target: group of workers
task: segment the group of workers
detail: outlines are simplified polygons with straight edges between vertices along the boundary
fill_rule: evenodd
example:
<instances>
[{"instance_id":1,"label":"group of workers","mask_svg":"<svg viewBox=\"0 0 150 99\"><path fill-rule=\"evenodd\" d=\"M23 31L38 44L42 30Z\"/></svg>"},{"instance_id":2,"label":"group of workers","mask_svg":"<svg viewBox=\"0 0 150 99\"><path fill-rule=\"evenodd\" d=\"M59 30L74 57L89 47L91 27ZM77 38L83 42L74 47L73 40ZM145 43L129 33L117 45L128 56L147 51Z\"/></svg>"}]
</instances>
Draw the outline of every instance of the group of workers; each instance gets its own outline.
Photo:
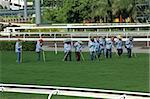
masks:
<instances>
[{"instance_id":1,"label":"group of workers","mask_svg":"<svg viewBox=\"0 0 150 99\"><path fill-rule=\"evenodd\" d=\"M91 37L88 43L88 46L90 54L90 58L92 61L98 59L100 62L101 55L103 54L105 58L112 58L112 50L113 48L115 52L116 52L118 56L121 56L123 52L123 46L125 45L126 50L127 49L128 56L130 59L132 55L131 52L132 54L133 43L133 39L134 38L130 37L125 41L125 43L124 45L122 39L122 38L123 37L119 36L115 39L117 40L114 40L114 37L110 38L102 37L98 38L100 37L95 38ZM72 50L73 47L75 49L75 53L76 59L77 61L81 61L81 57L84 61L84 58L82 52L82 51L84 47L84 45L82 41L77 41L73 44L74 43L70 40L68 39L64 41L64 56L63 61L71 61L71 56L72 58L71 54ZM43 40L41 39L39 40L38 40L36 44L36 48L35 50L37 54L37 61L40 61L41 55L42 50L43 52L42 44L43 46ZM22 60L21 61L21 56L22 48L21 41L19 38L18 41L16 43L17 62L20 64Z\"/></svg>"},{"instance_id":2,"label":"group of workers","mask_svg":"<svg viewBox=\"0 0 150 99\"><path fill-rule=\"evenodd\" d=\"M100 60L101 55L103 54L105 58L112 58L112 50L113 48L116 52L118 56L121 56L123 52L123 48L124 44L123 45L122 37L120 36L115 39L117 40L114 40L114 37L106 39L105 37L101 37L101 38L98 37L95 39L92 37L88 43L88 46L90 54L90 58L92 61L96 59ZM79 61L80 61L81 57L82 57L84 61L84 58L82 54L82 50L84 46L83 47L83 43L82 41L78 41L74 43L73 47L75 48L76 60ZM65 40L64 49L65 54L64 56L64 60L67 61L67 60L71 61L71 54L72 48L71 50L72 46L71 41L67 40L66 42ZM132 54L131 54L133 46L133 39L134 38L130 37L125 41L125 48L127 49L128 57L131 58Z\"/></svg>"}]
</instances>

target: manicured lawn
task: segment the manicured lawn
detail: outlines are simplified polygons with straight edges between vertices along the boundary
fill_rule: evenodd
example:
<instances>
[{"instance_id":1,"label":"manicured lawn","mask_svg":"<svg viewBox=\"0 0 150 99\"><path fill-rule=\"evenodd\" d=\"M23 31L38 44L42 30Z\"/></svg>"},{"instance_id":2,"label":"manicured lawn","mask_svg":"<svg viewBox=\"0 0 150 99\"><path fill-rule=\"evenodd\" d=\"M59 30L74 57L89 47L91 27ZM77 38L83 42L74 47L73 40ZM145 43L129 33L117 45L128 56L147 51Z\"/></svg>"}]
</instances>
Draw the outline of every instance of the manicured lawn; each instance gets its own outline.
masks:
<instances>
[{"instance_id":1,"label":"manicured lawn","mask_svg":"<svg viewBox=\"0 0 150 99\"><path fill-rule=\"evenodd\" d=\"M27 84L45 85L58 86L62 86L81 87L103 89L123 90L134 91L149 92L149 58L148 54L137 54L137 55L136 59L135 57L130 59L127 58L126 54L125 54L121 57L119 57L114 54L112 59L104 59L104 58L99 62L98 60L94 61L90 61L89 58L89 54L87 53L83 53L85 57L86 60L81 62L76 62L74 58L72 62L63 62L62 60L63 56L63 52L58 52L57 56L52 52L46 52L46 62L44 63L43 61L39 62L36 61L36 56L35 52L24 52L23 55L23 63L21 64L17 64L16 61L16 54L13 52L6 52L6 51L0 53L1 58L0 71L0 83L6 83ZM73 55L72 56L74 57L74 53L72 53Z\"/></svg>"},{"instance_id":2,"label":"manicured lawn","mask_svg":"<svg viewBox=\"0 0 150 99\"><path fill-rule=\"evenodd\" d=\"M48 95L34 94L29 94L15 93L0 93L0 99L47 99L48 97ZM63 96L52 96L51 99L93 99L91 98L82 98L84 97L80 98L82 97L77 97Z\"/></svg>"}]
</instances>

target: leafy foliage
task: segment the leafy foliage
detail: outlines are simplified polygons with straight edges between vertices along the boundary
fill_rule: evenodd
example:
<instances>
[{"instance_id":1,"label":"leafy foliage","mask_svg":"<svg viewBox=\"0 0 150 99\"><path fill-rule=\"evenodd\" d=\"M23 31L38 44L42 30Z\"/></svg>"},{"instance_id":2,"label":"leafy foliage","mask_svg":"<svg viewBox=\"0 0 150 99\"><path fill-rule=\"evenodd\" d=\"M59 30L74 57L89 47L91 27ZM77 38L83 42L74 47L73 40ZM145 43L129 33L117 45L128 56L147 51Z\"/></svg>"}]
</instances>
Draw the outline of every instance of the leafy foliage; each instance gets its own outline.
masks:
<instances>
[{"instance_id":1,"label":"leafy foliage","mask_svg":"<svg viewBox=\"0 0 150 99\"><path fill-rule=\"evenodd\" d=\"M10 51L15 50L15 43L17 42L13 41L1 41L0 44L0 51ZM25 41L27 42L22 42L23 50L26 51L34 51L35 49L35 43L37 42L31 42Z\"/></svg>"},{"instance_id":2,"label":"leafy foliage","mask_svg":"<svg viewBox=\"0 0 150 99\"><path fill-rule=\"evenodd\" d=\"M113 19L118 18L121 16L124 18L131 17L135 15L135 9L134 9L136 2L142 3L145 0L44 0L43 5L44 6L46 7L44 11L43 18L44 21L50 23L79 23L83 22L87 20L91 22L101 22L102 19L102 22L113 22Z\"/></svg>"}]
</instances>

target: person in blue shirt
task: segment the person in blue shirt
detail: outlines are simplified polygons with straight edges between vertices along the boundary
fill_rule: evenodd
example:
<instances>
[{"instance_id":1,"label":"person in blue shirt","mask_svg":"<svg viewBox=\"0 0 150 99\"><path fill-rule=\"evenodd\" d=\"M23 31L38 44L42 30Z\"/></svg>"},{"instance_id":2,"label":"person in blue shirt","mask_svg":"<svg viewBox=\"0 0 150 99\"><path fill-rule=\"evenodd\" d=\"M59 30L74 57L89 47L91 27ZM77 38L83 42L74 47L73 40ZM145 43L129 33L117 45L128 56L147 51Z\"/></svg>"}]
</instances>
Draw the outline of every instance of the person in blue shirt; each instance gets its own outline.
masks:
<instances>
[{"instance_id":1,"label":"person in blue shirt","mask_svg":"<svg viewBox=\"0 0 150 99\"><path fill-rule=\"evenodd\" d=\"M95 46L96 56L100 62L100 40L98 36L95 41L95 44L96 48Z\"/></svg>"},{"instance_id":2,"label":"person in blue shirt","mask_svg":"<svg viewBox=\"0 0 150 99\"><path fill-rule=\"evenodd\" d=\"M101 37L100 40L99 44L100 42L100 56L103 52L103 54L106 58L106 41L105 37Z\"/></svg>"},{"instance_id":3,"label":"person in blue shirt","mask_svg":"<svg viewBox=\"0 0 150 99\"><path fill-rule=\"evenodd\" d=\"M77 42L76 41L74 45L76 57L77 62L78 61L80 61L81 56L82 46L83 42L82 41L78 41Z\"/></svg>"},{"instance_id":4,"label":"person in blue shirt","mask_svg":"<svg viewBox=\"0 0 150 99\"><path fill-rule=\"evenodd\" d=\"M65 41L64 44L64 54L65 52L64 57L64 61L67 61L69 57L69 61L71 61L71 39L70 41L69 39Z\"/></svg>"},{"instance_id":5,"label":"person in blue shirt","mask_svg":"<svg viewBox=\"0 0 150 99\"><path fill-rule=\"evenodd\" d=\"M21 62L21 56L22 48L21 41L22 40L18 39L15 45L15 51L17 54L17 61L19 65Z\"/></svg>"},{"instance_id":6,"label":"person in blue shirt","mask_svg":"<svg viewBox=\"0 0 150 99\"><path fill-rule=\"evenodd\" d=\"M108 38L108 40L106 40L106 58L108 58L108 55L111 59L112 57L112 49L113 43L111 39L112 38Z\"/></svg>"},{"instance_id":7,"label":"person in blue shirt","mask_svg":"<svg viewBox=\"0 0 150 99\"><path fill-rule=\"evenodd\" d=\"M127 48L128 58L131 58L132 54L133 43L133 39L134 38L130 37L126 40L125 45L126 50Z\"/></svg>"},{"instance_id":8,"label":"person in blue shirt","mask_svg":"<svg viewBox=\"0 0 150 99\"><path fill-rule=\"evenodd\" d=\"M95 60L96 56L96 44L93 37L92 37L89 42L88 45L90 53L90 57L92 61Z\"/></svg>"},{"instance_id":9,"label":"person in blue shirt","mask_svg":"<svg viewBox=\"0 0 150 99\"><path fill-rule=\"evenodd\" d=\"M119 36L115 43L117 50L118 56L121 56L123 52L123 44L121 36L120 38Z\"/></svg>"},{"instance_id":10,"label":"person in blue shirt","mask_svg":"<svg viewBox=\"0 0 150 99\"><path fill-rule=\"evenodd\" d=\"M41 57L41 52L43 51L42 47L43 43L43 40L41 39L37 41L36 45L36 49L35 50L37 54L37 61L40 61Z\"/></svg>"}]
</instances>

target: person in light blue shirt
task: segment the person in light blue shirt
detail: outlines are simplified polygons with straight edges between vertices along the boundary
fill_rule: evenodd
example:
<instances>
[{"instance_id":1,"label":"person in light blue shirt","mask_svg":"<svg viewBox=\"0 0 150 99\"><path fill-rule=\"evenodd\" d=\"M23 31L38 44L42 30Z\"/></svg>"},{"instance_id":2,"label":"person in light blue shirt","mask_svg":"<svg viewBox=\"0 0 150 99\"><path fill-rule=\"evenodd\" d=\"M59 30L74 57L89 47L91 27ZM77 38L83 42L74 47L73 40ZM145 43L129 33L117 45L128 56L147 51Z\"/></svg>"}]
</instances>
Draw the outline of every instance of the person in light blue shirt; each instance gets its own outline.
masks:
<instances>
[{"instance_id":1,"label":"person in light blue shirt","mask_svg":"<svg viewBox=\"0 0 150 99\"><path fill-rule=\"evenodd\" d=\"M98 36L95 41L95 47L96 45L95 49L97 58L100 60L100 40Z\"/></svg>"},{"instance_id":2,"label":"person in light blue shirt","mask_svg":"<svg viewBox=\"0 0 150 99\"><path fill-rule=\"evenodd\" d=\"M99 42L100 44L100 56L103 52L103 54L106 58L106 41L105 37L101 37Z\"/></svg>"},{"instance_id":3,"label":"person in light blue shirt","mask_svg":"<svg viewBox=\"0 0 150 99\"><path fill-rule=\"evenodd\" d=\"M90 53L90 56L92 61L95 60L96 56L96 44L94 40L94 38L91 38L88 44L89 49Z\"/></svg>"},{"instance_id":4,"label":"person in light blue shirt","mask_svg":"<svg viewBox=\"0 0 150 99\"><path fill-rule=\"evenodd\" d=\"M111 39L112 38L108 38L108 40L106 40L106 58L108 58L108 55L111 59L112 57L112 47L113 43Z\"/></svg>"},{"instance_id":5,"label":"person in light blue shirt","mask_svg":"<svg viewBox=\"0 0 150 99\"><path fill-rule=\"evenodd\" d=\"M133 39L134 38L130 37L126 40L125 45L126 50L127 48L128 58L131 58L132 54L133 43Z\"/></svg>"},{"instance_id":6,"label":"person in light blue shirt","mask_svg":"<svg viewBox=\"0 0 150 99\"><path fill-rule=\"evenodd\" d=\"M66 40L64 43L64 54L65 52L64 57L64 61L68 61L68 57L70 62L71 60L71 40Z\"/></svg>"},{"instance_id":7,"label":"person in light blue shirt","mask_svg":"<svg viewBox=\"0 0 150 99\"><path fill-rule=\"evenodd\" d=\"M82 46L83 42L82 41L79 41L75 42L74 46L75 50L76 58L77 61L80 61L82 48L84 48Z\"/></svg>"},{"instance_id":8,"label":"person in light blue shirt","mask_svg":"<svg viewBox=\"0 0 150 99\"><path fill-rule=\"evenodd\" d=\"M37 61L40 61L41 57L41 52L43 51L42 47L43 43L43 40L41 39L37 41L36 45L36 49L35 50L37 54Z\"/></svg>"},{"instance_id":9,"label":"person in light blue shirt","mask_svg":"<svg viewBox=\"0 0 150 99\"><path fill-rule=\"evenodd\" d=\"M17 61L19 65L21 62L21 54L22 48L21 41L22 40L18 39L15 45L15 51L17 54Z\"/></svg>"},{"instance_id":10,"label":"person in light blue shirt","mask_svg":"<svg viewBox=\"0 0 150 99\"><path fill-rule=\"evenodd\" d=\"M121 56L123 52L123 45L122 38L120 37L116 40L115 44L118 52L118 56Z\"/></svg>"}]
</instances>

